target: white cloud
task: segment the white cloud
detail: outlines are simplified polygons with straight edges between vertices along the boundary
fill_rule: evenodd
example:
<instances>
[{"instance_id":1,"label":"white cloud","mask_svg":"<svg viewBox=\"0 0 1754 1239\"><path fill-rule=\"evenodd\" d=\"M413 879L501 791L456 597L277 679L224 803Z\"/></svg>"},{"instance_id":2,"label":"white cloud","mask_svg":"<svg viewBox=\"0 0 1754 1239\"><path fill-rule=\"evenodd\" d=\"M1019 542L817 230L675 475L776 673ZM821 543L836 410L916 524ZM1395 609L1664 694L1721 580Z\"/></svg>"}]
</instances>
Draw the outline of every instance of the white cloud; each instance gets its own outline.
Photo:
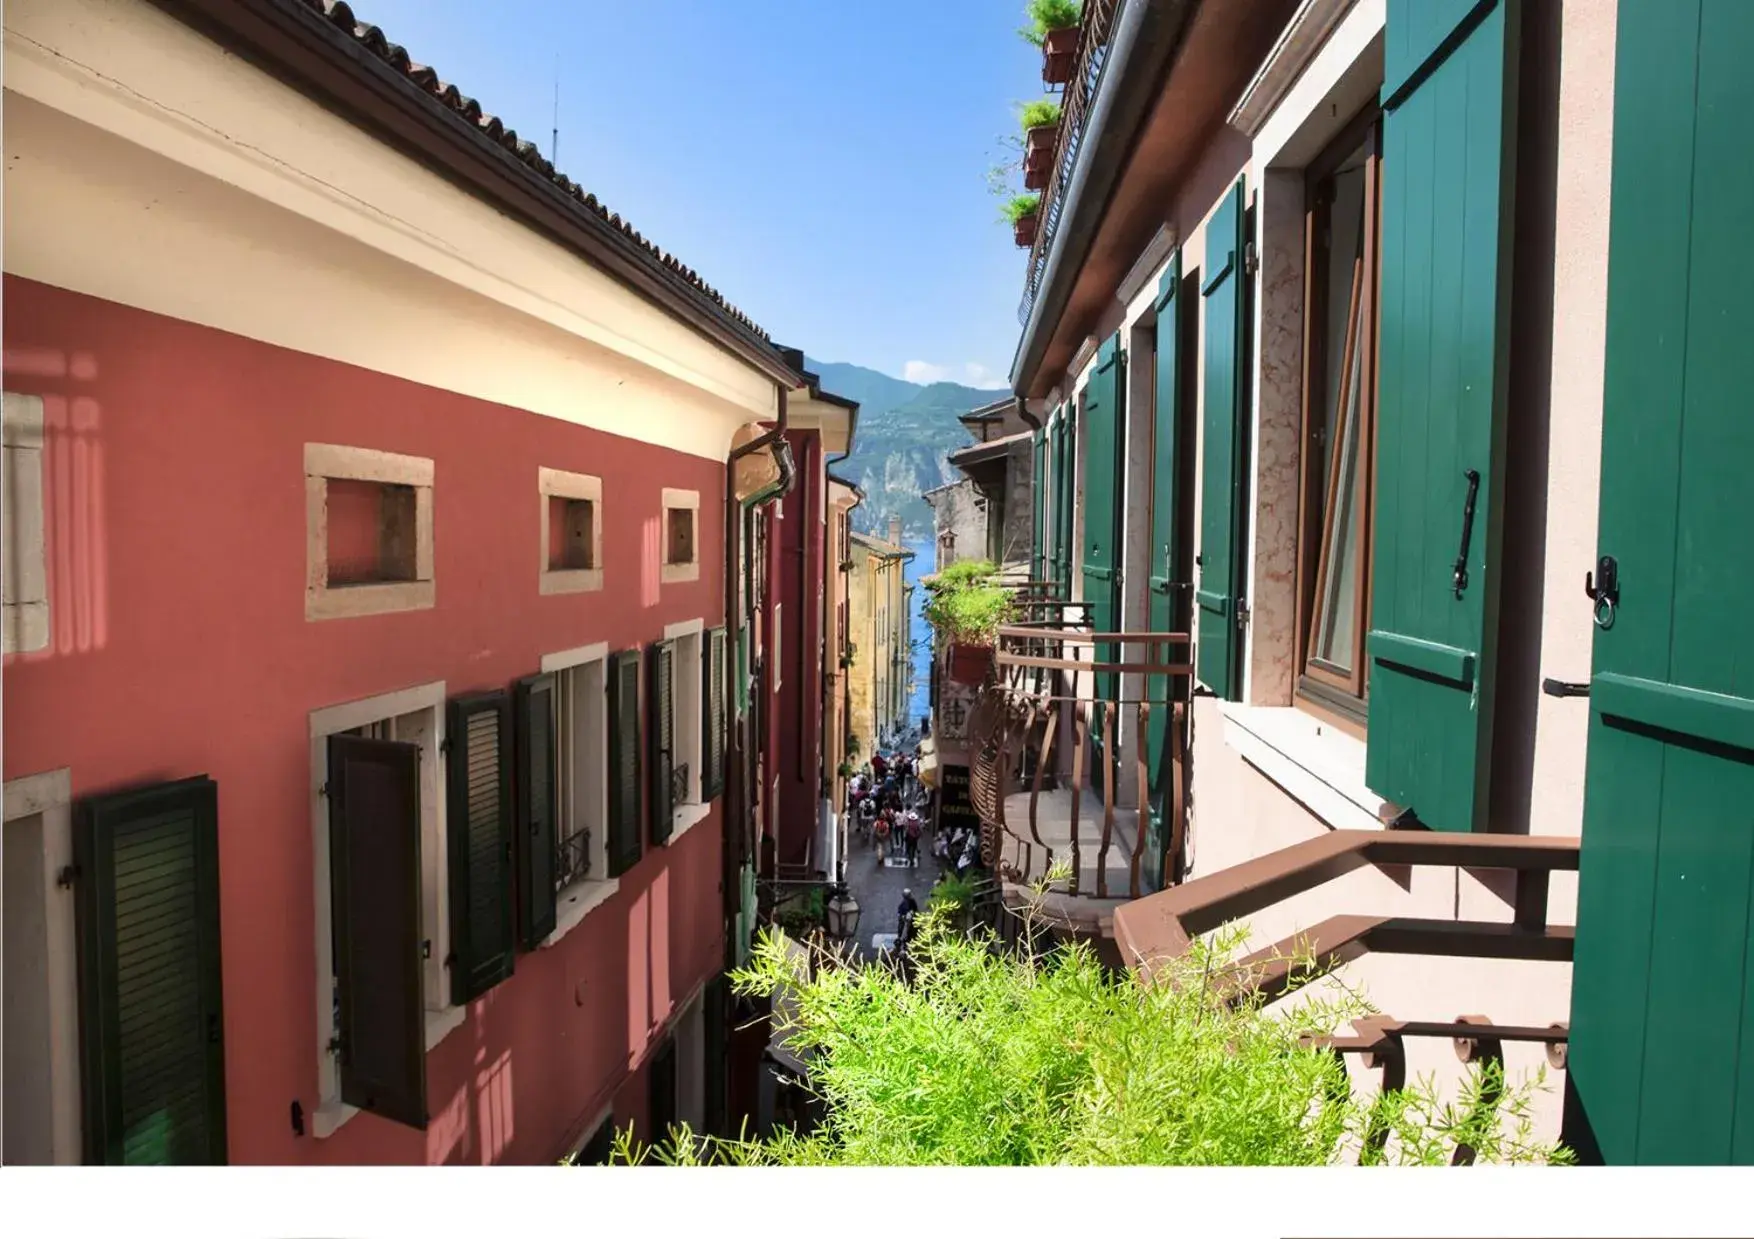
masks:
<instances>
[{"instance_id":1,"label":"white cloud","mask_svg":"<svg viewBox=\"0 0 1754 1239\"><path fill-rule=\"evenodd\" d=\"M980 363L943 364L914 360L904 363L903 376L907 381L922 384L941 382L954 382L981 389L1004 389L1009 387L1009 381L1004 375L996 374Z\"/></svg>"}]
</instances>

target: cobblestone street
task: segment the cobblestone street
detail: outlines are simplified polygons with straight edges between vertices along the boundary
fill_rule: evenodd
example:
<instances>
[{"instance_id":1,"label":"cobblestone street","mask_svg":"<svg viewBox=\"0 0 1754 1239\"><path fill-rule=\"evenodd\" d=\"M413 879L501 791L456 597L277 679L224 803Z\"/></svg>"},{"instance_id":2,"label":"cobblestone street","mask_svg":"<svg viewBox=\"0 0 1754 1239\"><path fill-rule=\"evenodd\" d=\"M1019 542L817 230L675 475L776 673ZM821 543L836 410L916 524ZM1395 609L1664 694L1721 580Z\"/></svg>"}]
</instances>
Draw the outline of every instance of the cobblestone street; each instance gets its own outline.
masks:
<instances>
[{"instance_id":1,"label":"cobblestone street","mask_svg":"<svg viewBox=\"0 0 1754 1239\"><path fill-rule=\"evenodd\" d=\"M919 844L917 867L908 867L901 860L878 859L875 843L868 841L861 844L855 827L849 838L846 872L848 885L861 907L858 948L860 957L871 958L876 954L872 938L879 935L878 946L887 945L898 929L898 909L904 890L911 889L922 911L940 871L940 862L931 855L932 836L929 831L922 834Z\"/></svg>"}]
</instances>

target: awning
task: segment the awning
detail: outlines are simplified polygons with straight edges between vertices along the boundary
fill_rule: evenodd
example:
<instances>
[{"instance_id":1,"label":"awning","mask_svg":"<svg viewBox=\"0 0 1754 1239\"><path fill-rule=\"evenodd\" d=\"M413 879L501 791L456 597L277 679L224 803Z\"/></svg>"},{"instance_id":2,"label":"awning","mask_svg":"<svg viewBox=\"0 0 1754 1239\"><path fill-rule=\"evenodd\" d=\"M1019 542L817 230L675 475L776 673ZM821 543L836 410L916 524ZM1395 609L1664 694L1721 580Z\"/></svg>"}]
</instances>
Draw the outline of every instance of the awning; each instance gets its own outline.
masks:
<instances>
[{"instance_id":1,"label":"awning","mask_svg":"<svg viewBox=\"0 0 1754 1239\"><path fill-rule=\"evenodd\" d=\"M922 740L919 747L919 760L916 778L924 785L935 790L938 785L939 765L934 740L929 737Z\"/></svg>"}]
</instances>

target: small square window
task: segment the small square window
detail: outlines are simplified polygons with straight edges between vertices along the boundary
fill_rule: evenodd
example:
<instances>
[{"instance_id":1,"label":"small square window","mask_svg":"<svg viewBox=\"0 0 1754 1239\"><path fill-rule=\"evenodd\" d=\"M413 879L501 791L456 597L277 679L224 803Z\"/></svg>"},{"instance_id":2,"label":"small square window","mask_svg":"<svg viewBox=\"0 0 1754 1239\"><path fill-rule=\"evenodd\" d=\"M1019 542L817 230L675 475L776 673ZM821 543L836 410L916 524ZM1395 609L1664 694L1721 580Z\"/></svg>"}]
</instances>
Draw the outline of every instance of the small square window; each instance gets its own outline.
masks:
<instances>
[{"instance_id":1,"label":"small square window","mask_svg":"<svg viewBox=\"0 0 1754 1239\"><path fill-rule=\"evenodd\" d=\"M697 580L699 576L698 539L699 492L666 488L662 491L664 558L660 575L662 584Z\"/></svg>"},{"instance_id":2,"label":"small square window","mask_svg":"<svg viewBox=\"0 0 1754 1239\"><path fill-rule=\"evenodd\" d=\"M363 448L306 443L307 545L306 618L319 620L430 608L435 602L433 543L433 461Z\"/></svg>"},{"instance_id":3,"label":"small square window","mask_svg":"<svg viewBox=\"0 0 1754 1239\"><path fill-rule=\"evenodd\" d=\"M602 589L602 483L598 477L540 467L538 477L540 504L540 593L547 594L582 592Z\"/></svg>"}]
</instances>

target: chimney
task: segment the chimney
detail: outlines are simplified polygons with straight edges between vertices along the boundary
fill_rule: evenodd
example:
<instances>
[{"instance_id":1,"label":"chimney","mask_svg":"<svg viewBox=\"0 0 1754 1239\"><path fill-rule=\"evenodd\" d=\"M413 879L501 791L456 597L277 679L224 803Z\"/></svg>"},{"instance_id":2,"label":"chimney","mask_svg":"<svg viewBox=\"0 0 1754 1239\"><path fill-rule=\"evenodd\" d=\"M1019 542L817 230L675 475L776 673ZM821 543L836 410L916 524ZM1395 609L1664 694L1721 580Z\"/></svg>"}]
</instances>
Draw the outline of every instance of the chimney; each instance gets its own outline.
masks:
<instances>
[{"instance_id":1,"label":"chimney","mask_svg":"<svg viewBox=\"0 0 1754 1239\"><path fill-rule=\"evenodd\" d=\"M896 546L900 546L902 541L902 522L899 515L891 515L889 522L889 541Z\"/></svg>"}]
</instances>

